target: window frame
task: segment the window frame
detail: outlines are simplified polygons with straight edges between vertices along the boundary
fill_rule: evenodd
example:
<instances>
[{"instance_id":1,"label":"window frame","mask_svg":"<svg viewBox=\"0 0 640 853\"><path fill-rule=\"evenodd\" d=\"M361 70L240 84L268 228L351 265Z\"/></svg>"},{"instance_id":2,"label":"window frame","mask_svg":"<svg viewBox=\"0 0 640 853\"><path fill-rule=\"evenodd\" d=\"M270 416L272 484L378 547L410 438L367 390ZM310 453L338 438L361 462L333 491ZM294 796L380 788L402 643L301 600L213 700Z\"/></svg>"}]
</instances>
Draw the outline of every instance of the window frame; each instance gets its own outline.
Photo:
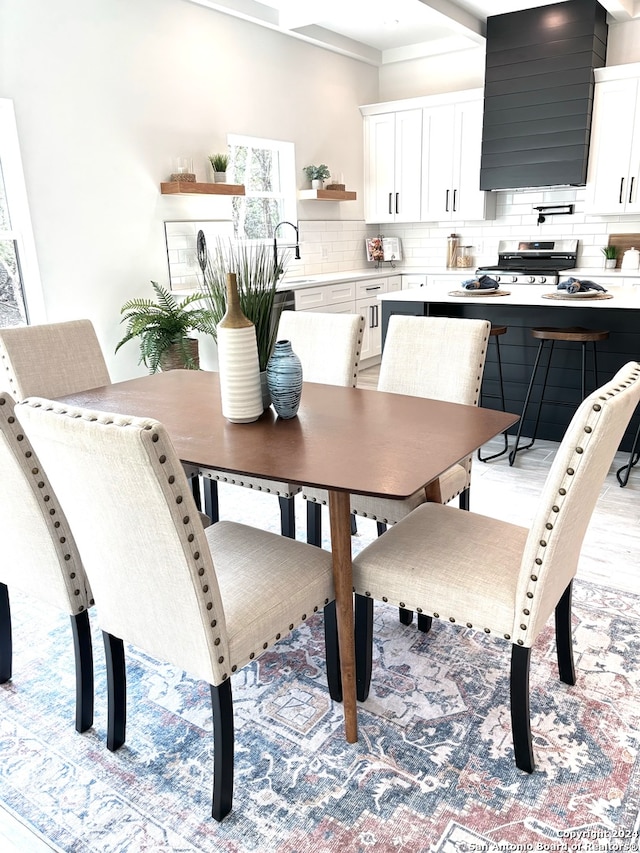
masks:
<instances>
[{"instance_id":1,"label":"window frame","mask_svg":"<svg viewBox=\"0 0 640 853\"><path fill-rule=\"evenodd\" d=\"M250 199L270 199L281 200L282 206L282 214L279 221L297 221L297 201L295 155L295 146L293 142L233 133L229 133L226 138L230 154L234 146L241 146L257 149L269 149L277 153L280 163L280 191L253 191L250 187L245 185L245 195L237 197L234 201L241 205ZM270 242L273 238L273 232L266 234L262 237L250 238L239 234L237 230L234 211L234 232L237 239L245 240L250 243ZM238 175L233 174L232 179L237 182ZM273 228L279 223L273 222Z\"/></svg>"},{"instance_id":2,"label":"window frame","mask_svg":"<svg viewBox=\"0 0 640 853\"><path fill-rule=\"evenodd\" d=\"M14 241L20 273L28 324L46 321L45 305L25 182L13 100L0 97L0 160L10 221L10 229L0 227L0 239Z\"/></svg>"}]
</instances>

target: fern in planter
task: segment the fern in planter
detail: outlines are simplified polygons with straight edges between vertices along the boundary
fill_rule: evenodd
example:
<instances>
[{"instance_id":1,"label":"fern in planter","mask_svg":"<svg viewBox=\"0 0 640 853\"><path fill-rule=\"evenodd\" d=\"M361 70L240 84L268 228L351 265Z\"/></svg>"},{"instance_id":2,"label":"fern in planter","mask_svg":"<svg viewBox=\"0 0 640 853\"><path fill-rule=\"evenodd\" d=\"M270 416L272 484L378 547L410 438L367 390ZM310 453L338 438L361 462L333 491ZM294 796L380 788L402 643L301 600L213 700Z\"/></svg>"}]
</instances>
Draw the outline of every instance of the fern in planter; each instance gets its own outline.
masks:
<instances>
[{"instance_id":1,"label":"fern in planter","mask_svg":"<svg viewBox=\"0 0 640 853\"><path fill-rule=\"evenodd\" d=\"M211 312L205 307L188 307L197 302L202 302L203 295L199 293L189 295L178 301L172 293L157 283L151 281L158 301L141 298L130 300L121 307L122 323L127 322L126 334L116 346L116 352L127 342L135 338L139 338L140 354L139 363L144 363L151 373L157 372L172 354L176 354L179 366L189 369L198 369L197 355L194 355L188 333L194 330L212 334L213 325Z\"/></svg>"}]
</instances>

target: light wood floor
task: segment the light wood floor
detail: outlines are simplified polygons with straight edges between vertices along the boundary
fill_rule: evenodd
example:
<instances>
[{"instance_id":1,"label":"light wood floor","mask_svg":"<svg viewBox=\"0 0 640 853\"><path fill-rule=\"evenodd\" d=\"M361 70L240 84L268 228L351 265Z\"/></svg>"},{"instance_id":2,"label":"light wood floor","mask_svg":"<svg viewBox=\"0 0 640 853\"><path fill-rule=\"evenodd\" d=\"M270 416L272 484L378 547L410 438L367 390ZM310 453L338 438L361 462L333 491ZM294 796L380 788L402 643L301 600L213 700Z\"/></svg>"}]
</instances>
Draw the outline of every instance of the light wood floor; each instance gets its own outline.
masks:
<instances>
[{"instance_id":1,"label":"light wood floor","mask_svg":"<svg viewBox=\"0 0 640 853\"><path fill-rule=\"evenodd\" d=\"M627 461L627 454L618 454L602 488L584 543L577 577L602 585L636 593L640 592L638 565L640 550L640 466L632 472L628 485L624 489L619 487L615 477L615 470ZM520 454L513 468L509 467L506 456L488 463L474 462L471 492L471 510L527 526L535 512L536 502L558 445L548 441L537 441L533 448ZM55 845L35 835L0 805L0 849L5 853L39 853L58 849ZM360 372L359 387L376 388L379 368L375 367ZM374 522L358 519L359 536L376 535L366 528ZM251 500L271 502L277 512L272 496L249 493ZM500 449L501 439L495 439L484 448L487 453ZM304 507L300 506L297 511L299 528L303 529ZM245 501L248 493L243 489Z\"/></svg>"}]
</instances>

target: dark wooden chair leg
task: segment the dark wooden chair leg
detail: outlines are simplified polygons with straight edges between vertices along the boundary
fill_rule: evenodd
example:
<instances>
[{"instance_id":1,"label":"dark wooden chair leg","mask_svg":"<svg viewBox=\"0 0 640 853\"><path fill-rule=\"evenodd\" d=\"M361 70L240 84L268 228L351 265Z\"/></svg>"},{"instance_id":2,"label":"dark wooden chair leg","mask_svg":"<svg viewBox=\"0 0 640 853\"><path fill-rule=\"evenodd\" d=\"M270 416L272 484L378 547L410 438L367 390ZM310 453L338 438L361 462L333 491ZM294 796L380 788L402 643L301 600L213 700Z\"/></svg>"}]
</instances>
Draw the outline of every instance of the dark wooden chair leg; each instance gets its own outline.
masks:
<instances>
[{"instance_id":1,"label":"dark wooden chair leg","mask_svg":"<svg viewBox=\"0 0 640 853\"><path fill-rule=\"evenodd\" d=\"M278 496L280 508L281 518L281 534L286 537L296 539L295 522L295 501L294 496L290 497Z\"/></svg>"},{"instance_id":2,"label":"dark wooden chair leg","mask_svg":"<svg viewBox=\"0 0 640 853\"><path fill-rule=\"evenodd\" d=\"M5 583L0 583L0 683L5 683L11 679L12 675L12 632L10 606L8 587Z\"/></svg>"},{"instance_id":3,"label":"dark wooden chair leg","mask_svg":"<svg viewBox=\"0 0 640 853\"><path fill-rule=\"evenodd\" d=\"M81 733L90 728L93 724L94 708L94 671L92 645L89 612L85 610L80 613L70 616L73 636L75 659L76 681L76 730Z\"/></svg>"},{"instance_id":4,"label":"dark wooden chair leg","mask_svg":"<svg viewBox=\"0 0 640 853\"><path fill-rule=\"evenodd\" d=\"M202 509L202 505L200 483L200 476L194 476L190 478L190 482L192 493L197 508L200 512Z\"/></svg>"},{"instance_id":5,"label":"dark wooden chair leg","mask_svg":"<svg viewBox=\"0 0 640 853\"><path fill-rule=\"evenodd\" d=\"M402 624L407 625L411 625L413 621L413 611L408 609L403 608L399 608L399 620Z\"/></svg>"},{"instance_id":6,"label":"dark wooden chair leg","mask_svg":"<svg viewBox=\"0 0 640 853\"><path fill-rule=\"evenodd\" d=\"M529 678L531 649L513 644L512 649L510 683L510 699L512 732L516 766L527 773L533 772L535 766L534 761L530 721Z\"/></svg>"},{"instance_id":7,"label":"dark wooden chair leg","mask_svg":"<svg viewBox=\"0 0 640 853\"><path fill-rule=\"evenodd\" d=\"M307 532L307 543L321 548L322 538L322 509L321 504L307 499L306 504Z\"/></svg>"},{"instance_id":8,"label":"dark wooden chair leg","mask_svg":"<svg viewBox=\"0 0 640 853\"><path fill-rule=\"evenodd\" d=\"M355 630L356 685L356 692L358 701L364 702L369 694L372 670L373 618L374 602L372 598L355 594L355 601L354 624Z\"/></svg>"},{"instance_id":9,"label":"dark wooden chair leg","mask_svg":"<svg viewBox=\"0 0 640 853\"><path fill-rule=\"evenodd\" d=\"M378 521L376 522L377 532L377 536L379 537L383 535L387 530L387 524L383 522Z\"/></svg>"},{"instance_id":10,"label":"dark wooden chair leg","mask_svg":"<svg viewBox=\"0 0 640 853\"><path fill-rule=\"evenodd\" d=\"M126 736L126 673L123 641L103 631L103 638L105 650L108 702L107 735L107 748L111 751L115 751L124 744Z\"/></svg>"},{"instance_id":11,"label":"dark wooden chair leg","mask_svg":"<svg viewBox=\"0 0 640 853\"><path fill-rule=\"evenodd\" d=\"M357 535L357 521L356 516L353 512L350 517L351 527L351 535Z\"/></svg>"},{"instance_id":12,"label":"dark wooden chair leg","mask_svg":"<svg viewBox=\"0 0 640 853\"><path fill-rule=\"evenodd\" d=\"M420 631L427 633L431 630L432 626L433 619L432 617L422 613L418 613L417 626Z\"/></svg>"},{"instance_id":13,"label":"dark wooden chair leg","mask_svg":"<svg viewBox=\"0 0 640 853\"><path fill-rule=\"evenodd\" d=\"M560 681L570 685L576 684L576 678L573 654L572 629L571 624L572 598L572 581L565 590L555 609L555 621L557 656Z\"/></svg>"},{"instance_id":14,"label":"dark wooden chair leg","mask_svg":"<svg viewBox=\"0 0 640 853\"><path fill-rule=\"evenodd\" d=\"M219 521L219 511L218 494L217 481L207 477L203 477L202 482L204 497L204 512L211 520L213 524Z\"/></svg>"},{"instance_id":15,"label":"dark wooden chair leg","mask_svg":"<svg viewBox=\"0 0 640 853\"><path fill-rule=\"evenodd\" d=\"M335 600L324 607L324 624L326 669L329 692L332 700L337 702L341 702L343 697L340 664L340 657L338 639L336 609Z\"/></svg>"},{"instance_id":16,"label":"dark wooden chair leg","mask_svg":"<svg viewBox=\"0 0 640 853\"><path fill-rule=\"evenodd\" d=\"M211 685L211 700L212 704L214 749L213 776L212 817L217 821L221 821L231 811L233 796L234 772L234 730L233 707L231 680L228 678L218 686Z\"/></svg>"},{"instance_id":17,"label":"dark wooden chair leg","mask_svg":"<svg viewBox=\"0 0 640 853\"><path fill-rule=\"evenodd\" d=\"M466 511L470 511L470 488L466 488L460 493L459 498L459 508Z\"/></svg>"}]
</instances>

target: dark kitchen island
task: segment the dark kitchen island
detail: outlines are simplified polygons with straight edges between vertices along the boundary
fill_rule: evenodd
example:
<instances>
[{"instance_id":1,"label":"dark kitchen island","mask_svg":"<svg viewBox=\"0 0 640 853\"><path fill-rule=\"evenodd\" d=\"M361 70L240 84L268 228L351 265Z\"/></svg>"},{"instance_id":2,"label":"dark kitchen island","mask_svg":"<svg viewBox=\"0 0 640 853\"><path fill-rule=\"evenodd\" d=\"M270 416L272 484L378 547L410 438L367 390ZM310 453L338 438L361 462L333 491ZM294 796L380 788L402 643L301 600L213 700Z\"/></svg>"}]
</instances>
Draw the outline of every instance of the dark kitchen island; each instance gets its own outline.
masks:
<instances>
[{"instance_id":1,"label":"dark kitchen island","mask_svg":"<svg viewBox=\"0 0 640 853\"><path fill-rule=\"evenodd\" d=\"M539 344L530 333L530 328L542 326L560 327L573 326L609 330L609 339L597 344L598 380L600 386L628 361L640 359L640 286L610 287L607 299L550 299L547 295L555 292L555 287L547 285L506 285L507 296L476 295L452 296L454 286L435 284L420 288L381 295L383 348L389 319L394 314L418 316L442 316L487 319L493 323L508 326L507 334L499 337L507 411L520 414ZM556 343L544 398L572 405L543 404L537 437L560 441L580 399L581 347L575 344ZM485 406L499 408L500 402L493 395L498 394L498 377L495 346L492 341L489 346L483 384ZM638 425L639 414L635 413L621 444L621 450L630 450ZM587 390L594 388L591 353L587 347ZM540 382L534 387L530 413L539 397L544 370L539 370ZM533 429L533 417L528 416L523 426L522 436L531 436ZM515 434L516 426L509 431Z\"/></svg>"}]
</instances>

